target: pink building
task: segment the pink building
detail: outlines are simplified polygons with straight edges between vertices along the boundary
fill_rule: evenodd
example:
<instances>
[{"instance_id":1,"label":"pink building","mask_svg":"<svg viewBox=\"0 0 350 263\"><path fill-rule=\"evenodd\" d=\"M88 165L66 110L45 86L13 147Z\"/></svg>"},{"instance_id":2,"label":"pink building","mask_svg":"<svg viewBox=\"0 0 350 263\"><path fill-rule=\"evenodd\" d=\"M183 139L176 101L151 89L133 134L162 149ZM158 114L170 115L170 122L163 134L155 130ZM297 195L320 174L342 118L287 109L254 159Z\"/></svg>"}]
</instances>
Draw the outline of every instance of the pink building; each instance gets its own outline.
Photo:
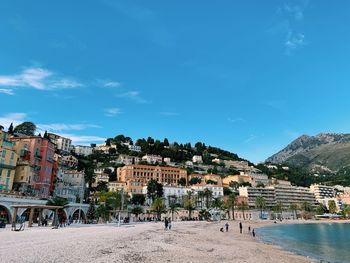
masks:
<instances>
[{"instance_id":1,"label":"pink building","mask_svg":"<svg viewBox=\"0 0 350 263\"><path fill-rule=\"evenodd\" d=\"M12 137L11 139L15 144L15 149L18 155L20 156L19 163L30 166L30 171L31 175L27 176L30 178L27 183L31 189L33 193L46 197L50 195L50 190L52 191L54 157L55 149L55 145L47 139L45 139L39 136L30 136L26 137Z\"/></svg>"}]
</instances>

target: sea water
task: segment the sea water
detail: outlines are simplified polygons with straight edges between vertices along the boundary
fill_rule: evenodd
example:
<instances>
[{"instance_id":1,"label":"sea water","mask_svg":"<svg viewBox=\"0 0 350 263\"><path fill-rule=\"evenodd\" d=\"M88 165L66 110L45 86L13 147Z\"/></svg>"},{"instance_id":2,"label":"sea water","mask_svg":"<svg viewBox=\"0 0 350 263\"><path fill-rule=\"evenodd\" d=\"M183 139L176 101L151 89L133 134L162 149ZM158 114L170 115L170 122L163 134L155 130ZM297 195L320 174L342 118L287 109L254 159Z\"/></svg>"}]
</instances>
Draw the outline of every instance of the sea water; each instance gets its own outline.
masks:
<instances>
[{"instance_id":1,"label":"sea water","mask_svg":"<svg viewBox=\"0 0 350 263\"><path fill-rule=\"evenodd\" d=\"M264 241L278 245L285 249L295 253L315 258L325 262L340 263L350 263L350 223L327 223L305 224L277 224L274 225L260 228L256 230L257 235Z\"/></svg>"}]
</instances>

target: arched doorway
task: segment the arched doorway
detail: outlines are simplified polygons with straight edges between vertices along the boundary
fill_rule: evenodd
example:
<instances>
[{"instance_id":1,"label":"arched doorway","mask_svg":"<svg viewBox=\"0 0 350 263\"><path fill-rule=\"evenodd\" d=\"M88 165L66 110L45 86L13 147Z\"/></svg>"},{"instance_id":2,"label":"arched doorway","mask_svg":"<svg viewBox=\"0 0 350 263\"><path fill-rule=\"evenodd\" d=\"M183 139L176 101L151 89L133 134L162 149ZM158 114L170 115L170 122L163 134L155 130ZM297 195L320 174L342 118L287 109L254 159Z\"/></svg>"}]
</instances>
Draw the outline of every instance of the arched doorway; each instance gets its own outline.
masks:
<instances>
[{"instance_id":1,"label":"arched doorway","mask_svg":"<svg viewBox=\"0 0 350 263\"><path fill-rule=\"evenodd\" d=\"M25 210L21 215L21 217L25 219L25 221L29 221L30 211L29 207L28 209ZM39 221L38 222L39 216L39 209L34 209L33 218L33 223L38 223Z\"/></svg>"},{"instance_id":2,"label":"arched doorway","mask_svg":"<svg viewBox=\"0 0 350 263\"><path fill-rule=\"evenodd\" d=\"M0 206L0 221L4 221L6 223L10 223L11 221L11 214L9 210L5 206L1 205Z\"/></svg>"},{"instance_id":3,"label":"arched doorway","mask_svg":"<svg viewBox=\"0 0 350 263\"><path fill-rule=\"evenodd\" d=\"M72 220L80 220L78 219L82 220L85 220L86 218L86 216L83 210L79 209L77 209L72 215L71 221ZM79 216L79 210L80 212L80 219Z\"/></svg>"}]
</instances>

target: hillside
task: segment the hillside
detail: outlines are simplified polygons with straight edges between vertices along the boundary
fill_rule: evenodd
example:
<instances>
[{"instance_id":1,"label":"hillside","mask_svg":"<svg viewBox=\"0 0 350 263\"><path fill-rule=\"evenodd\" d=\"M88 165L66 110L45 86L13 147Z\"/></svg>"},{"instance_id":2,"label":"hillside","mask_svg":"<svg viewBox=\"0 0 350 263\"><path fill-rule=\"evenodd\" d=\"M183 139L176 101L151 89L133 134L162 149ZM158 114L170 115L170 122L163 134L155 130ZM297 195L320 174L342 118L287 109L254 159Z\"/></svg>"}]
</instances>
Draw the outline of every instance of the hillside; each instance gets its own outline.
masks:
<instances>
[{"instance_id":1,"label":"hillside","mask_svg":"<svg viewBox=\"0 0 350 263\"><path fill-rule=\"evenodd\" d=\"M282 150L274 155L268 158L266 162L278 164L286 164L295 167L304 168L315 173L335 174L340 170L350 165L350 134L323 133L313 136L303 135L295 140Z\"/></svg>"}]
</instances>

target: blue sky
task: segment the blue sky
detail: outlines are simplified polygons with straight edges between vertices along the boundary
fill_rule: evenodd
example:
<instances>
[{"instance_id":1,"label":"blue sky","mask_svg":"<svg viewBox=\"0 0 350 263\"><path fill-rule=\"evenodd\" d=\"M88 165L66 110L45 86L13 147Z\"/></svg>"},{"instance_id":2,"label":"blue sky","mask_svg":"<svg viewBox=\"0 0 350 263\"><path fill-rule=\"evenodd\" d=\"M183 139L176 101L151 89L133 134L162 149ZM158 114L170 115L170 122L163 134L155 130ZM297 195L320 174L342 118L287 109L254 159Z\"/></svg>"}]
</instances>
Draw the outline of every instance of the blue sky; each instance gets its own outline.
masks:
<instances>
[{"instance_id":1,"label":"blue sky","mask_svg":"<svg viewBox=\"0 0 350 263\"><path fill-rule=\"evenodd\" d=\"M194 143L200 141L232 151L254 162L261 161L275 153L301 134L313 135L322 132L337 132L346 133L350 131L349 113L350 27L349 18L350 1L289 0L193 1L120 1L116 0L86 1L34 1L4 0L0 4L0 123L6 127L10 122L19 123L25 120L33 121L41 128L72 137L76 144L96 142L122 133L133 138L149 137Z\"/></svg>"}]
</instances>

